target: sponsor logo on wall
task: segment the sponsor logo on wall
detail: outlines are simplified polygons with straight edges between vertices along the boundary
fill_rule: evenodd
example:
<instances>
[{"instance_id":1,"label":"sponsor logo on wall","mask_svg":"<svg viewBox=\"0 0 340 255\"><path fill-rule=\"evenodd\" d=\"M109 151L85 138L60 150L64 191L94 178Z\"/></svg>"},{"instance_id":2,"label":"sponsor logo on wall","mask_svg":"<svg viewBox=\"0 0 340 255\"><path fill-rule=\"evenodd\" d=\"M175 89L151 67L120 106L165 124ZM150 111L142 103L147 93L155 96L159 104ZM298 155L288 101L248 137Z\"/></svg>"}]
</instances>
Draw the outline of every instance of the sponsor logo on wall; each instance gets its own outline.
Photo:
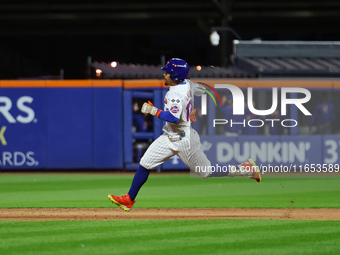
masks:
<instances>
[{"instance_id":1,"label":"sponsor logo on wall","mask_svg":"<svg viewBox=\"0 0 340 255\"><path fill-rule=\"evenodd\" d=\"M40 164L35 160L33 151L22 151L19 149L20 145L18 143L18 150L6 150L11 144L13 141L9 139L7 134L18 125L22 125L24 126L28 124L37 123L38 119L36 118L34 109L32 107L33 97L24 95L15 100L5 96L0 96L0 144L1 148L0 155L0 167L9 166L14 167L29 166L36 166Z\"/></svg>"}]
</instances>

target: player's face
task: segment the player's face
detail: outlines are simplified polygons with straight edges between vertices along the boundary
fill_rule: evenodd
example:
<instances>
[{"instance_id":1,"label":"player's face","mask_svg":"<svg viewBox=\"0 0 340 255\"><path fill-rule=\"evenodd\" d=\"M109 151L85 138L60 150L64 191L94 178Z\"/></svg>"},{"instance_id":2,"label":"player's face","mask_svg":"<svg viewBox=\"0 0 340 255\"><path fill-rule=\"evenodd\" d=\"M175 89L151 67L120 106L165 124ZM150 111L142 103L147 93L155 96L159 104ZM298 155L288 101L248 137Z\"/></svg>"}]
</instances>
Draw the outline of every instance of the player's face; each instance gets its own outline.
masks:
<instances>
[{"instance_id":1,"label":"player's face","mask_svg":"<svg viewBox=\"0 0 340 255\"><path fill-rule=\"evenodd\" d=\"M168 72L166 72L163 74L164 78L164 84L167 86L173 86L177 84L170 78L170 73Z\"/></svg>"}]
</instances>

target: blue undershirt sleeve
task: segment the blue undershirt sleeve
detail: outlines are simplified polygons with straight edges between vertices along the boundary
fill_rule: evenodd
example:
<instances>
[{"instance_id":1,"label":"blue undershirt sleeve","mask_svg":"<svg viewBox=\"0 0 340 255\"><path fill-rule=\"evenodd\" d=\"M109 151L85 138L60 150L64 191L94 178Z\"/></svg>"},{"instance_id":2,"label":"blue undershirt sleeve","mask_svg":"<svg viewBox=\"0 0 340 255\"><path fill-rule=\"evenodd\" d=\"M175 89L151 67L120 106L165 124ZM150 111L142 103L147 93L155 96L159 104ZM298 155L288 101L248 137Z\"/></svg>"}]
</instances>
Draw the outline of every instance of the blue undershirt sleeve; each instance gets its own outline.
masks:
<instances>
[{"instance_id":1,"label":"blue undershirt sleeve","mask_svg":"<svg viewBox=\"0 0 340 255\"><path fill-rule=\"evenodd\" d=\"M174 116L168 111L163 111L159 114L159 118L165 121L173 123L177 123L179 122L179 118L177 118Z\"/></svg>"}]
</instances>

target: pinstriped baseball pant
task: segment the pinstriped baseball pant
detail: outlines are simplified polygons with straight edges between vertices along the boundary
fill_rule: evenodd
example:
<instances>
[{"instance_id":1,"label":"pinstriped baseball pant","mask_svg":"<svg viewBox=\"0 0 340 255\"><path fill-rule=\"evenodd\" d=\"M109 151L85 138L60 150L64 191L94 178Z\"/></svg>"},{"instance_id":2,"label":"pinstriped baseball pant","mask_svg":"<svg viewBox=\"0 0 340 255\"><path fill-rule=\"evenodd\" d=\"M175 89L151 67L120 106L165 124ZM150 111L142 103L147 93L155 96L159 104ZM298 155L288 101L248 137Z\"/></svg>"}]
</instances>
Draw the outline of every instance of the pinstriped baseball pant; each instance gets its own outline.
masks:
<instances>
[{"instance_id":1,"label":"pinstriped baseball pant","mask_svg":"<svg viewBox=\"0 0 340 255\"><path fill-rule=\"evenodd\" d=\"M172 157L172 156L177 155L183 162L191 171L195 171L195 166L210 166L211 164L207 157L201 149L201 145L200 143L198 134L196 132L192 132L190 138L188 137L185 139L191 139L186 141L184 139L176 144L176 150L174 150L173 142L170 141L167 135L164 134L157 138L149 147L141 159L140 164L142 166L149 170L153 169L166 161ZM204 178L208 177L210 173L208 172L200 172L199 175Z\"/></svg>"}]
</instances>

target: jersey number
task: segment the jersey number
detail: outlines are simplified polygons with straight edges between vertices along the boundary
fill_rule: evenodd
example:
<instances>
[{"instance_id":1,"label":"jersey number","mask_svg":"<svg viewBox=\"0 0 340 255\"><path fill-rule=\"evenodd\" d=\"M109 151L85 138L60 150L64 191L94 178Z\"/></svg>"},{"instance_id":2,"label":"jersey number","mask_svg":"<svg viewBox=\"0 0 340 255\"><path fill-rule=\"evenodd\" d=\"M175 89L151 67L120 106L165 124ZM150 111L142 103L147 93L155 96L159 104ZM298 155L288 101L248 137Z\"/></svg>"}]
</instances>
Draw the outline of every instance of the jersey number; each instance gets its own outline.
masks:
<instances>
[{"instance_id":1,"label":"jersey number","mask_svg":"<svg viewBox=\"0 0 340 255\"><path fill-rule=\"evenodd\" d=\"M188 123L190 119L190 115L193 109L191 108L193 108L193 104L192 101L189 101L189 102L186 107L186 119Z\"/></svg>"}]
</instances>

